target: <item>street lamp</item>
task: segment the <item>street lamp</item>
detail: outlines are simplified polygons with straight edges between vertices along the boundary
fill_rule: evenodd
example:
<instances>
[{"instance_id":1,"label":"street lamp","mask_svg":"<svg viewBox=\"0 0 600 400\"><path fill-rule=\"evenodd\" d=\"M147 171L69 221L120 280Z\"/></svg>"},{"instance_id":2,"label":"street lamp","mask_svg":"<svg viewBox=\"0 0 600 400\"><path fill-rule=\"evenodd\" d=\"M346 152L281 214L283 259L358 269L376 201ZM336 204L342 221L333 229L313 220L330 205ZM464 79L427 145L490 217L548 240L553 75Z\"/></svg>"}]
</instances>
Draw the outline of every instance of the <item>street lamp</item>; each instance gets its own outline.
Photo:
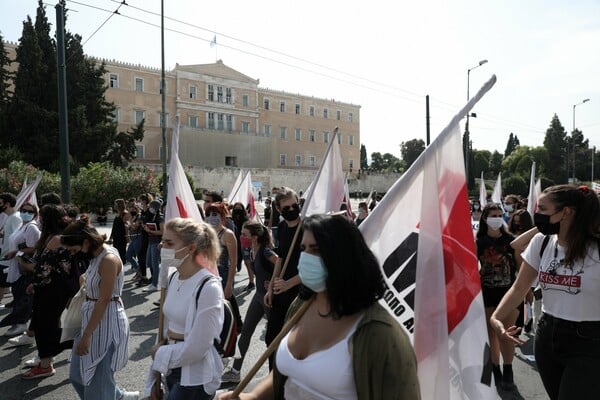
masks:
<instances>
[{"instance_id":1,"label":"street lamp","mask_svg":"<svg viewBox=\"0 0 600 400\"><path fill-rule=\"evenodd\" d=\"M465 168L465 172L467 183L467 189L469 186L469 145L470 141L469 126L469 114L467 114L466 119L464 139L463 141L464 147ZM487 63L489 61L486 59L479 61L478 65L468 69L467 72L467 101L471 100L470 99L470 74L471 70L475 69Z\"/></svg>"},{"instance_id":2,"label":"street lamp","mask_svg":"<svg viewBox=\"0 0 600 400\"><path fill-rule=\"evenodd\" d=\"M575 144L573 136L574 132L576 128L575 117L575 112L576 106L583 104L591 100L587 98L585 99L579 103L573 105L573 127L571 136L573 157L573 175L572 173L573 182L575 182L576 173L575 170L575 160L576 156L575 149Z\"/></svg>"}]
</instances>

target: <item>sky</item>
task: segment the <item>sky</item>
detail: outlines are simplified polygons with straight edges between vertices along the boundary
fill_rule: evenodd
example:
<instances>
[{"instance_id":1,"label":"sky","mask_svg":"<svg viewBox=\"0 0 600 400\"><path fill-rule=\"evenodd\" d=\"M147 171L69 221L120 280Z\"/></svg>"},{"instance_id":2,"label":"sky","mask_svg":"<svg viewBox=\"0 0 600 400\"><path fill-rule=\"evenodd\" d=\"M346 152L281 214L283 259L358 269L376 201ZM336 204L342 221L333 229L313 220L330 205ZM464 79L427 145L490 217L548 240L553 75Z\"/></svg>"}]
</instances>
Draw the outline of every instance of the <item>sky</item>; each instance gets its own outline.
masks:
<instances>
[{"instance_id":1,"label":"sky","mask_svg":"<svg viewBox=\"0 0 600 400\"><path fill-rule=\"evenodd\" d=\"M433 140L467 100L467 71L485 60L489 62L471 70L469 83L471 96L493 75L497 75L497 83L472 111L478 115L469 122L473 149L504 152L510 132L516 134L522 145L541 146L554 113L569 133L573 127L573 108L575 104L576 127L600 150L600 1L534 0L530 1L430 0L393 2L388 0L342 1L221 0L208 2L169 0L165 2L165 66L168 71L178 64L206 64L221 59L225 64L254 79L259 79L261 87L360 105L360 137L369 155L374 152L391 153L400 158L401 142L426 138L425 96L430 95L431 136ZM161 68L160 0L127 0L126 6L115 0L78 0L66 2L69 10L67 29L81 35L87 55ZM35 18L36 0L0 0L0 30L5 40L18 41L22 32L22 24L28 14ZM55 27L55 3L47 3L46 10L50 23ZM215 36L217 46L209 46Z\"/></svg>"}]
</instances>

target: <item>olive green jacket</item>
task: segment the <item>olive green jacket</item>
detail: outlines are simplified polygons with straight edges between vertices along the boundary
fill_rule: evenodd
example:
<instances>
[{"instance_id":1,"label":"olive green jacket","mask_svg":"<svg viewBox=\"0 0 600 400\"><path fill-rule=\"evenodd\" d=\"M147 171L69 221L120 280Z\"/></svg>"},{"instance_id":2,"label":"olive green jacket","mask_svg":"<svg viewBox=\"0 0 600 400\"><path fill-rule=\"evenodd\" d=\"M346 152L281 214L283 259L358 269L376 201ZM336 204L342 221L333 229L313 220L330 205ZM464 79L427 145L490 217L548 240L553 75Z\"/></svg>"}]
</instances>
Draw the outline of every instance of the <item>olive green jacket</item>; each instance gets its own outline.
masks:
<instances>
[{"instance_id":1,"label":"olive green jacket","mask_svg":"<svg viewBox=\"0 0 600 400\"><path fill-rule=\"evenodd\" d=\"M417 365L413 348L407 335L389 313L376 301L366 312L351 339L354 374L358 400L417 400L421 399L417 371ZM278 371L275 364L273 380L275 399L284 400L284 385L287 378ZM302 300L297 298L288 310L287 319L291 317L302 304Z\"/></svg>"}]
</instances>

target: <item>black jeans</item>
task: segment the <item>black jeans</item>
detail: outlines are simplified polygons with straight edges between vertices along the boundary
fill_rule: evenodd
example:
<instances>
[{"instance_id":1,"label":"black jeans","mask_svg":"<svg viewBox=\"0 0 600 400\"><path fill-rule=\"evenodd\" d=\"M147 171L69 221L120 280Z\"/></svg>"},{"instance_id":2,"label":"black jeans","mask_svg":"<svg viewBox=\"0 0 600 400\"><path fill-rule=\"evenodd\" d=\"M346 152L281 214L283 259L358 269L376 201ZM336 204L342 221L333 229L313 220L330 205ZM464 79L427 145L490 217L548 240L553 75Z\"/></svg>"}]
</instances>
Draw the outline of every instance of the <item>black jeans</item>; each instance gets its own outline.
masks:
<instances>
[{"instance_id":1,"label":"black jeans","mask_svg":"<svg viewBox=\"0 0 600 400\"><path fill-rule=\"evenodd\" d=\"M600 386L598 382L600 363L600 321L573 322L557 318L547 314L543 314L538 325L535 338L535 358L542 381L549 396L552 400L565 400L569 399L585 400L600 399Z\"/></svg>"}]
</instances>

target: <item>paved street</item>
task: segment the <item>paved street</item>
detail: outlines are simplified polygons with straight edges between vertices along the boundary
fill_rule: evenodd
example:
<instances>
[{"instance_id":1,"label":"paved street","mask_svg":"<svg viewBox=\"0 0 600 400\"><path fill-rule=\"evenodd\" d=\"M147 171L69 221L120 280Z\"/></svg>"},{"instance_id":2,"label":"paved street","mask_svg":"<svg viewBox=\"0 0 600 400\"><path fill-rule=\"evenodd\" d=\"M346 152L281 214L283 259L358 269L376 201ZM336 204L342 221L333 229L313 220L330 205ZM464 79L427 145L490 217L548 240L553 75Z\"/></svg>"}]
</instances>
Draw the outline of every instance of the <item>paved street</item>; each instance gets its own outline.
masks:
<instances>
[{"instance_id":1,"label":"paved street","mask_svg":"<svg viewBox=\"0 0 600 400\"><path fill-rule=\"evenodd\" d=\"M68 374L70 351L66 351L57 357L55 364L56 372L54 376L42 379L28 381L20 379L20 375L24 370L22 366L24 362L36 354L34 346L18 347L10 347L6 337L0 336L0 400L22 400L37 399L60 400L74 400L78 397L69 383ZM130 356L128 366L116 375L117 382L127 390L141 390L150 364L149 349L155 343L158 309L151 303L159 298L158 292L148 293L137 287L131 282L132 273L127 271L126 282L123 298L130 322L131 334L129 350ZM519 348L514 364L515 380L520 393L503 393L497 399L514 399L543 400L547 399L536 370L523 356ZM264 337L264 319L255 333L242 373L246 373L265 348L262 338ZM246 293L241 291L247 284L247 276L244 268L236 277L237 297L243 315L254 292ZM263 366L255 379L259 379L267 374L267 367ZM531 341L524 346L524 352L531 354ZM0 318L7 314L7 310L0 310ZM103 226L100 230L110 234L109 229ZM7 328L0 328L0 335L4 333ZM10 299L5 297L4 304Z\"/></svg>"}]
</instances>

